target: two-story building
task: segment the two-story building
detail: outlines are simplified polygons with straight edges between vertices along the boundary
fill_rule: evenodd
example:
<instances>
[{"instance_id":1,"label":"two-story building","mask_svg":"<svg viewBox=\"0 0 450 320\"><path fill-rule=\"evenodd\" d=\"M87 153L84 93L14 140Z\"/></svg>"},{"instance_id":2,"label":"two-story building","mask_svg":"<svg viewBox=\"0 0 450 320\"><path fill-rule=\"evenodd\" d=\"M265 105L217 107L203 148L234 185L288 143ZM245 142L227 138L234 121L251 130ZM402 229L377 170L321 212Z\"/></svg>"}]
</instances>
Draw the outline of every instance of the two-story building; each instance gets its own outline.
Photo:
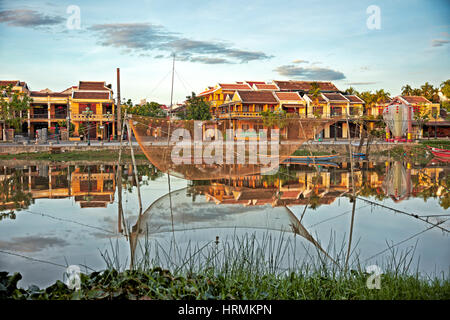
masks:
<instances>
[{"instance_id":1,"label":"two-story building","mask_svg":"<svg viewBox=\"0 0 450 320\"><path fill-rule=\"evenodd\" d=\"M75 126L74 131L74 138L82 136L84 138L89 134L90 139L106 140L113 136L116 130L114 102L112 89L107 86L105 82L97 81L80 81L77 89L74 89L70 100L70 119Z\"/></svg>"}]
</instances>

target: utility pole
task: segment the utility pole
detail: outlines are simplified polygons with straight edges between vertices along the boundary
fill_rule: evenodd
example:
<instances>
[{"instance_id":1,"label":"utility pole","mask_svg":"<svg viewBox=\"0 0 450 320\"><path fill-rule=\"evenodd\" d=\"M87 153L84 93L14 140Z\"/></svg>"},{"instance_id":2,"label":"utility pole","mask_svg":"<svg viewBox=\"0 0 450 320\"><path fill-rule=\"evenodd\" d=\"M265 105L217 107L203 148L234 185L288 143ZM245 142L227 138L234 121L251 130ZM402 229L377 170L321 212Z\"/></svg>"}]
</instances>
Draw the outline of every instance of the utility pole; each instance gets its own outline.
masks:
<instances>
[{"instance_id":1,"label":"utility pole","mask_svg":"<svg viewBox=\"0 0 450 320\"><path fill-rule=\"evenodd\" d=\"M117 68L117 128L118 136L120 137L122 133L121 118L121 106L120 87L120 68Z\"/></svg>"}]
</instances>

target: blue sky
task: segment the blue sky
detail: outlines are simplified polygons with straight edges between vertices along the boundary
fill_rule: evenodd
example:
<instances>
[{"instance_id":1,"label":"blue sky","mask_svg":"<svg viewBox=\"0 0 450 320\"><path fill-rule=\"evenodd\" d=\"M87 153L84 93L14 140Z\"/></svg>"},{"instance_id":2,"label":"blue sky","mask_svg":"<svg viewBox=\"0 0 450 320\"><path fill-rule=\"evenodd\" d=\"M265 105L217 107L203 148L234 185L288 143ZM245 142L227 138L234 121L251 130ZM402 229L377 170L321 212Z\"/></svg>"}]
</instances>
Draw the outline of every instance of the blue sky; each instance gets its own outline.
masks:
<instances>
[{"instance_id":1,"label":"blue sky","mask_svg":"<svg viewBox=\"0 0 450 320\"><path fill-rule=\"evenodd\" d=\"M199 92L216 83L249 80L263 81L292 79L307 80L332 80L342 91L351 85L359 90L373 90L383 88L393 95L398 95L406 82L415 88L427 81L435 85L450 78L450 2L445 0L401 1L253 1L248 3L241 1L175 1L171 0L135 1L4 1L0 2L0 78L25 80L34 91L48 88L58 91L77 84L78 80L104 80L116 87L116 68L121 67L121 95L137 102L143 98L168 104L170 96L171 53L175 52L177 56L174 95L174 101L182 101L192 91ZM66 10L71 4L80 8L80 29L69 29L66 24L71 15ZM373 14L366 9L373 4L380 9L380 29L369 29L366 22Z\"/></svg>"}]
</instances>

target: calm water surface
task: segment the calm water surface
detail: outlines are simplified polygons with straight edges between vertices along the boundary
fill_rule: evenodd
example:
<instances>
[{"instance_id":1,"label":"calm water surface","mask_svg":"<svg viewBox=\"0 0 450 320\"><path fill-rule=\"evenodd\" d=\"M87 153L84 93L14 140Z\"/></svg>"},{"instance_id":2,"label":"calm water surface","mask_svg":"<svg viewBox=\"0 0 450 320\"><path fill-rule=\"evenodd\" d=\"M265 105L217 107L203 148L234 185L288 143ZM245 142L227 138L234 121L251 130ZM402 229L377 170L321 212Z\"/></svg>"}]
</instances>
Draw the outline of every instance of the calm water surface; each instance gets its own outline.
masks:
<instances>
[{"instance_id":1,"label":"calm water surface","mask_svg":"<svg viewBox=\"0 0 450 320\"><path fill-rule=\"evenodd\" d=\"M301 259L308 248L319 247L325 251L336 243L348 242L351 233L351 249L367 265L379 262L391 253L389 246L401 251L415 246L414 264L423 274L448 273L450 267L449 210L449 165L437 163L422 167L399 162L379 163L365 161L357 163L354 176L355 191L357 195L352 227L352 203L348 196L352 191L352 180L348 163L338 163L320 167L319 172L313 167L305 165L282 166L277 174L206 181L190 181L170 176L171 193L169 195L168 176L151 165L138 166L143 211L140 216L136 188L131 165L124 165L122 171L122 198L123 218L119 213L118 187L115 178L117 167L112 163L85 165L36 165L32 163L0 167L0 271L21 272L23 278L19 284L23 287L33 284L46 286L62 278L66 265L76 264L88 267L87 271L105 269L105 263L100 253L111 249L111 244L119 249L120 258L124 265L129 261L135 240L142 242L147 233L149 241L157 241L163 245L175 240L182 250L192 244L201 245L238 235L253 234L259 239L269 234L275 238L281 235L299 243L297 257Z\"/></svg>"}]
</instances>

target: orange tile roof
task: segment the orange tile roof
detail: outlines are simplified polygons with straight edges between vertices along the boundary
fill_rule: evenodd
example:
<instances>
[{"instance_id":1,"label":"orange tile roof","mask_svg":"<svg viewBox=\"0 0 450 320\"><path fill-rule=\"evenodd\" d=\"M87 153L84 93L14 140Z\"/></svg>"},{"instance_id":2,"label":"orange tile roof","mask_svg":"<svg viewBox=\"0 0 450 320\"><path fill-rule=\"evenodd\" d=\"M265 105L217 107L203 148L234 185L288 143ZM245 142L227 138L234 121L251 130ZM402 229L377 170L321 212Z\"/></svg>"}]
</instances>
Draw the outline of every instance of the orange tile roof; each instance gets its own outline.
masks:
<instances>
[{"instance_id":1,"label":"orange tile roof","mask_svg":"<svg viewBox=\"0 0 450 320\"><path fill-rule=\"evenodd\" d=\"M48 97L46 96L55 97L68 97L72 94L71 93L53 92L47 92L31 91L30 94L31 97Z\"/></svg>"},{"instance_id":2,"label":"orange tile roof","mask_svg":"<svg viewBox=\"0 0 450 320\"><path fill-rule=\"evenodd\" d=\"M1 80L0 82L0 86L7 86L13 84L11 85L15 86L19 84L19 80Z\"/></svg>"},{"instance_id":3,"label":"orange tile roof","mask_svg":"<svg viewBox=\"0 0 450 320\"><path fill-rule=\"evenodd\" d=\"M427 104L431 103L429 100L422 96L402 96L400 97L409 103L412 104L416 104L427 103Z\"/></svg>"},{"instance_id":4,"label":"orange tile roof","mask_svg":"<svg viewBox=\"0 0 450 320\"><path fill-rule=\"evenodd\" d=\"M215 88L211 88L209 89L204 91L198 94L198 96L202 96L212 93L218 89Z\"/></svg>"},{"instance_id":5,"label":"orange tile roof","mask_svg":"<svg viewBox=\"0 0 450 320\"><path fill-rule=\"evenodd\" d=\"M109 91L110 89L105 86L105 82L103 81L79 81L79 89L82 90L96 90Z\"/></svg>"},{"instance_id":6,"label":"orange tile roof","mask_svg":"<svg viewBox=\"0 0 450 320\"><path fill-rule=\"evenodd\" d=\"M289 91L298 90L306 92L310 90L314 82L318 84L320 90L325 91L339 91L338 89L333 83L329 82L307 81L296 81L290 80L288 81L272 81L283 91Z\"/></svg>"},{"instance_id":7,"label":"orange tile roof","mask_svg":"<svg viewBox=\"0 0 450 320\"><path fill-rule=\"evenodd\" d=\"M345 95L345 96L349 101L350 99L350 103L365 103L362 99L355 95Z\"/></svg>"},{"instance_id":8,"label":"orange tile roof","mask_svg":"<svg viewBox=\"0 0 450 320\"><path fill-rule=\"evenodd\" d=\"M219 83L219 86L224 90L251 90L251 87L247 84L242 83L240 84L223 84Z\"/></svg>"},{"instance_id":9,"label":"orange tile roof","mask_svg":"<svg viewBox=\"0 0 450 320\"><path fill-rule=\"evenodd\" d=\"M327 99L331 101L348 102L348 101L342 94L338 93L322 93L323 96Z\"/></svg>"},{"instance_id":10,"label":"orange tile roof","mask_svg":"<svg viewBox=\"0 0 450 320\"><path fill-rule=\"evenodd\" d=\"M288 100L295 101L302 100L302 99L298 93L299 92L275 92L275 94L278 98L280 100Z\"/></svg>"},{"instance_id":11,"label":"orange tile roof","mask_svg":"<svg viewBox=\"0 0 450 320\"><path fill-rule=\"evenodd\" d=\"M276 104L277 100L276 99L271 91L239 91L241 90L237 91L243 103L261 103Z\"/></svg>"},{"instance_id":12,"label":"orange tile roof","mask_svg":"<svg viewBox=\"0 0 450 320\"><path fill-rule=\"evenodd\" d=\"M99 92L79 91L75 91L73 97L75 99L96 99L109 100L110 98L110 93L108 92Z\"/></svg>"},{"instance_id":13,"label":"orange tile roof","mask_svg":"<svg viewBox=\"0 0 450 320\"><path fill-rule=\"evenodd\" d=\"M256 83L255 86L257 90L278 90L278 87L274 84L270 84L262 83L264 84Z\"/></svg>"},{"instance_id":14,"label":"orange tile roof","mask_svg":"<svg viewBox=\"0 0 450 320\"><path fill-rule=\"evenodd\" d=\"M319 95L317 98L320 104L321 103L327 103L327 101L321 96L323 95ZM310 94L305 95L312 101L313 101L316 99Z\"/></svg>"}]
</instances>

